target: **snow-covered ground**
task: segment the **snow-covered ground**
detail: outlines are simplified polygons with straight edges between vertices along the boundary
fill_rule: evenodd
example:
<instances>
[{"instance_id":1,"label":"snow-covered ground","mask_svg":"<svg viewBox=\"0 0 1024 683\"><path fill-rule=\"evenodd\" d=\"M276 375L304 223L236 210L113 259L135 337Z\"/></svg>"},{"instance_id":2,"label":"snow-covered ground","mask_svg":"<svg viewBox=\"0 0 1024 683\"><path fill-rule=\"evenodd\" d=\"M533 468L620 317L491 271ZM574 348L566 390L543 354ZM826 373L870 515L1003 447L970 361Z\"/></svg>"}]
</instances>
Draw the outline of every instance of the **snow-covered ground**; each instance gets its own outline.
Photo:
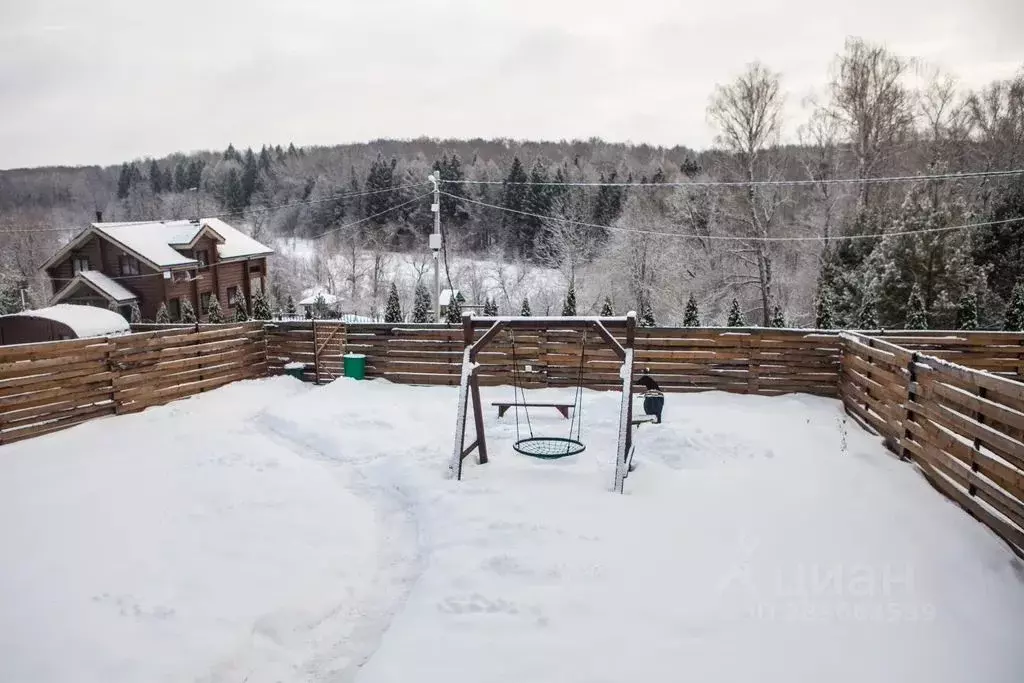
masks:
<instances>
[{"instance_id":1,"label":"snow-covered ground","mask_svg":"<svg viewBox=\"0 0 1024 683\"><path fill-rule=\"evenodd\" d=\"M583 437L588 451L560 462L528 459L511 451L515 417L486 414L492 463L467 466L463 482L445 480L456 403L454 388L416 388L344 379L320 389L276 378L241 383L140 414L99 420L61 433L0 448L0 681L148 681L497 681L899 681L1017 683L1023 670L1024 568L998 539L930 488L912 468L888 455L877 440L845 421L838 402L803 396L767 398L710 393L669 396L665 424L639 428L637 467L621 496L611 492L618 397L585 392ZM570 424L553 411L531 411L535 431L564 436ZM485 389L484 401L512 397L509 388Z\"/></svg>"}]
</instances>

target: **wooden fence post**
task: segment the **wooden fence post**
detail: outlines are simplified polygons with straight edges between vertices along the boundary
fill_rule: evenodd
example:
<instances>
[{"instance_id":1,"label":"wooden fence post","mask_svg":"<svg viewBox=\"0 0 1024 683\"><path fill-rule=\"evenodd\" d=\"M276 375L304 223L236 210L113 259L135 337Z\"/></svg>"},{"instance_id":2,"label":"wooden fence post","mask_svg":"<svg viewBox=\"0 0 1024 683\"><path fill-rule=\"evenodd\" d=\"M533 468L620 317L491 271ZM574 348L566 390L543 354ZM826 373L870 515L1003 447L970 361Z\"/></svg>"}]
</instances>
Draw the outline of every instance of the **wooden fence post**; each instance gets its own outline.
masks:
<instances>
[{"instance_id":1,"label":"wooden fence post","mask_svg":"<svg viewBox=\"0 0 1024 683\"><path fill-rule=\"evenodd\" d=\"M320 385L319 355L318 351L316 318L313 318L311 322L312 328L312 338L313 358L314 364L315 384Z\"/></svg>"},{"instance_id":2,"label":"wooden fence post","mask_svg":"<svg viewBox=\"0 0 1024 683\"><path fill-rule=\"evenodd\" d=\"M900 460L912 460L912 452L906 447L905 442L912 439L912 433L905 424L908 422L915 422L915 414L909 404L912 402L917 402L917 380L916 365L919 359L919 354L915 351L911 356L907 366L908 374L907 396L904 405L904 410L903 441L900 445Z\"/></svg>"}]
</instances>

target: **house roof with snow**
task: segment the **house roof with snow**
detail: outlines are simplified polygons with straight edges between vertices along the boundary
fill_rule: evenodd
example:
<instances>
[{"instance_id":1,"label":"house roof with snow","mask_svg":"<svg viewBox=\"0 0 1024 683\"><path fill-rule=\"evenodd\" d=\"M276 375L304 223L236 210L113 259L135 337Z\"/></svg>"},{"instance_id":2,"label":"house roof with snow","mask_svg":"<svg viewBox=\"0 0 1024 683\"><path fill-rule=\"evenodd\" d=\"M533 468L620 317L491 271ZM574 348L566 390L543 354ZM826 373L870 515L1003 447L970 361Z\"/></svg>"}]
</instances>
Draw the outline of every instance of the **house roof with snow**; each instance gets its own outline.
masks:
<instances>
[{"instance_id":1,"label":"house roof with snow","mask_svg":"<svg viewBox=\"0 0 1024 683\"><path fill-rule=\"evenodd\" d=\"M7 318L22 317L41 318L65 325L79 338L125 334L130 333L130 327L128 321L118 313L102 308L84 305L64 304L58 304L49 307L33 310L29 310L3 317Z\"/></svg>"},{"instance_id":2,"label":"house roof with snow","mask_svg":"<svg viewBox=\"0 0 1024 683\"><path fill-rule=\"evenodd\" d=\"M318 287L303 291L304 297L297 303L302 306L312 306L316 304L318 297L322 296L325 304L331 306L335 305L340 301L339 297L326 291L325 289Z\"/></svg>"},{"instance_id":3,"label":"house roof with snow","mask_svg":"<svg viewBox=\"0 0 1024 683\"><path fill-rule=\"evenodd\" d=\"M192 249L201 237L208 236L214 240L219 260L223 262L270 255L274 251L218 218L202 218L197 221L181 220L138 222L110 222L94 223L80 233L45 263L41 268L46 269L57 263L73 249L83 244L96 235L116 244L153 268L159 270L197 267L198 261L178 251Z\"/></svg>"},{"instance_id":4,"label":"house roof with snow","mask_svg":"<svg viewBox=\"0 0 1024 683\"><path fill-rule=\"evenodd\" d=\"M53 296L52 301L57 302L62 301L81 287L85 287L94 291L109 301L119 304L127 304L138 299L136 295L114 280L100 271L92 270L85 270L80 272L64 287Z\"/></svg>"},{"instance_id":5,"label":"house roof with snow","mask_svg":"<svg viewBox=\"0 0 1024 683\"><path fill-rule=\"evenodd\" d=\"M439 297L439 306L448 306L451 302L453 297L457 297L461 290L443 289Z\"/></svg>"}]
</instances>

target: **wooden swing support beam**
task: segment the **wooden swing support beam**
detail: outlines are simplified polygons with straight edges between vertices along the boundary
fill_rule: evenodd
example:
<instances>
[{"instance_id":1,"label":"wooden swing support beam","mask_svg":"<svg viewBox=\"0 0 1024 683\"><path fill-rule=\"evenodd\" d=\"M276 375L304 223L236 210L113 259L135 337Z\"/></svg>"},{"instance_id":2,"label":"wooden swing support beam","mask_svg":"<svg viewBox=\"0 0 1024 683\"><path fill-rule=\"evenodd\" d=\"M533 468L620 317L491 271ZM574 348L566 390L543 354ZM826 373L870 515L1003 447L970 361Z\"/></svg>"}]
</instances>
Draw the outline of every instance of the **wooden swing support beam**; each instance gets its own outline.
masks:
<instances>
[{"instance_id":1,"label":"wooden swing support beam","mask_svg":"<svg viewBox=\"0 0 1024 683\"><path fill-rule=\"evenodd\" d=\"M504 330L522 331L575 330L587 330L595 332L615 353L622 363L620 374L622 379L619 428L616 460L615 491L622 492L632 445L632 394L636 315L631 313L623 317L571 317L561 318L507 317L496 318L476 317L468 312L463 315L464 347L454 445L449 466L449 476L461 481L463 460L477 450L479 464L487 464L488 458L480 393L478 356ZM470 400L472 402L475 439L466 446L466 427ZM620 343L612 334L612 330L624 332L625 343ZM485 332L475 342L476 330L484 328Z\"/></svg>"}]
</instances>

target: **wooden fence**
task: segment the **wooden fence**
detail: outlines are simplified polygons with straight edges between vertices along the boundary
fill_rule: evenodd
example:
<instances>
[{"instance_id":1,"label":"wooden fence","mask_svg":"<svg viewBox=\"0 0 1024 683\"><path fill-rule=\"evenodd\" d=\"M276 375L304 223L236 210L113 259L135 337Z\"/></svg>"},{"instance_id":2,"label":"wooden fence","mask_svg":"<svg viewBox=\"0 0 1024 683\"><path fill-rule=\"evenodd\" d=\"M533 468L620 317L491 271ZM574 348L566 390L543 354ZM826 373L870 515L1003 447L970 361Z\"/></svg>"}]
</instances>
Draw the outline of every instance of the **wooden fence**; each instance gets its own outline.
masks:
<instances>
[{"instance_id":1,"label":"wooden fence","mask_svg":"<svg viewBox=\"0 0 1024 683\"><path fill-rule=\"evenodd\" d=\"M235 325L206 325L163 329L122 336L0 347L0 445L63 429L99 416L132 412L212 389L237 380L267 375L265 332L260 322Z\"/></svg>"},{"instance_id":2,"label":"wooden fence","mask_svg":"<svg viewBox=\"0 0 1024 683\"><path fill-rule=\"evenodd\" d=\"M800 392L830 396L837 395L840 348L838 334L797 330L678 328L643 328L636 332L636 371L649 368L666 391L697 391L709 389L769 395L790 392ZM482 385L511 384L514 373L522 385L530 388L575 385L582 373L584 387L612 390L620 386L616 356L595 335L554 328L541 332L502 334L480 356ZM343 352L365 354L368 377L383 377L397 383L458 385L464 344L462 327L426 325L348 324L344 330ZM267 333L272 372L281 372L286 360L315 363L310 323L282 323Z\"/></svg>"},{"instance_id":3,"label":"wooden fence","mask_svg":"<svg viewBox=\"0 0 1024 683\"><path fill-rule=\"evenodd\" d=\"M898 346L890 341L852 334L843 336L841 397L848 411L884 437L886 445L900 457L914 462L934 486L1008 541L1018 554L1024 555L1024 384L989 372L981 372Z\"/></svg>"},{"instance_id":4,"label":"wooden fence","mask_svg":"<svg viewBox=\"0 0 1024 683\"><path fill-rule=\"evenodd\" d=\"M959 365L1024 382L1024 332L974 331L880 331L861 334L884 340L910 351L915 351L955 363Z\"/></svg>"}]
</instances>

